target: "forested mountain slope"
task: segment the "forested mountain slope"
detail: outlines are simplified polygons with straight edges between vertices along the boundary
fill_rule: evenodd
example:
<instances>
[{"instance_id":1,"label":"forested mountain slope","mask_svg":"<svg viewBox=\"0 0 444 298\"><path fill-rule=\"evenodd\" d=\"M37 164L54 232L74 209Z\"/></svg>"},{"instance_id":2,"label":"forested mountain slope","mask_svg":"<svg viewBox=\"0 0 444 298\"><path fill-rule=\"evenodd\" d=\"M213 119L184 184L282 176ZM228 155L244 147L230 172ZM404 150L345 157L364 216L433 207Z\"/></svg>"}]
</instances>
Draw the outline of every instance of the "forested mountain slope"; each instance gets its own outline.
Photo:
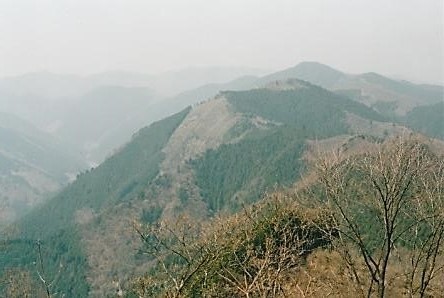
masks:
<instances>
[{"instance_id":1,"label":"forested mountain slope","mask_svg":"<svg viewBox=\"0 0 444 298\"><path fill-rule=\"evenodd\" d=\"M444 139L444 98L443 101L430 105L417 107L410 111L405 117L405 123L410 127L416 130L429 136L437 138Z\"/></svg>"},{"instance_id":2,"label":"forested mountain slope","mask_svg":"<svg viewBox=\"0 0 444 298\"><path fill-rule=\"evenodd\" d=\"M385 118L367 106L303 81L291 80L272 84L266 88L235 92L224 92L210 100L155 123L139 131L129 143L98 167L82 174L62 192L19 222L11 232L7 254L1 263L2 270L20 264L25 271L34 272L32 264L35 250L32 240L39 238L46 252L47 276L56 276L60 262L64 265L64 280L54 284L55 290L71 296L80 293L89 293L93 296L103 296L116 290L112 280L125 281L133 274L141 274L149 268L150 261L142 257L139 252L141 244L132 226L133 221L148 223L188 216L196 220L204 220L221 213L230 213L258 200L264 193L277 187L289 186L304 172L305 164L303 157L309 141L355 134L355 126L349 121L351 117L365 123L367 129L361 129L360 133L372 134L372 126L387 127L387 134L399 134L401 130L389 129L393 124L384 122ZM385 137L378 132L376 139Z\"/></svg>"}]
</instances>

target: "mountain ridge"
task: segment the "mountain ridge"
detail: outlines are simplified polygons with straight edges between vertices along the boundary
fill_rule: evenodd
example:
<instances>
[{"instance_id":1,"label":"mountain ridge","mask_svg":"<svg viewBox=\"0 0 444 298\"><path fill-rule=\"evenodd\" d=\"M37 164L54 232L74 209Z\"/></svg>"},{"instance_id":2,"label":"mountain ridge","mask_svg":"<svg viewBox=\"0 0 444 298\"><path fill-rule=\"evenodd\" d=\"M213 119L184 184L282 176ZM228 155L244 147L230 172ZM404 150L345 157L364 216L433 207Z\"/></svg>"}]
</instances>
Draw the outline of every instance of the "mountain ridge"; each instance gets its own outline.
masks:
<instances>
[{"instance_id":1,"label":"mountain ridge","mask_svg":"<svg viewBox=\"0 0 444 298\"><path fill-rule=\"evenodd\" d=\"M293 81L294 89L261 88L245 91L222 92L214 98L146 127L135 134L130 142L99 166L78 176L77 180L52 199L29 214L15 228L23 238L39 238L56 248L49 247L56 262L69 262L65 265L86 277L73 290L65 287L73 280L66 280L60 286L63 291L89 291L98 297L112 292L113 284L104 277L111 273L123 279L146 268L146 262L137 261L137 255L128 255L128 251L137 251L137 235L131 229L131 220L150 222L174 218L183 213L193 217L204 219L222 212L231 212L258 200L262 194L276 185L288 186L296 180L304 169L303 155L307 140L353 133L348 123L346 111L360 116L371 125L371 121L381 121L385 118L364 105L303 81ZM76 249L56 251L69 236ZM48 268L56 268L57 264L51 261ZM76 264L75 259L85 260ZM33 247L27 247L29 254Z\"/></svg>"},{"instance_id":2,"label":"mountain ridge","mask_svg":"<svg viewBox=\"0 0 444 298\"><path fill-rule=\"evenodd\" d=\"M288 187L302 175L306 166L305 158L312 142L326 140L334 149L363 141L380 142L390 136L412 134L411 130L389 116L378 113L372 103L374 99L363 98L362 91L345 90L344 95L336 90L327 90L308 81L302 81L281 73L282 79L277 80L270 77L266 80L247 77L225 84L208 85L184 95L181 104L192 106L139 130L126 145L122 146L97 167L79 174L75 181L45 204L38 207L15 225L10 238L26 239L8 242L12 247L0 264L2 269L10 265L8 258L21 259L15 253L32 254L34 247L24 240L40 238L48 250L48 272L56 272L60 263L64 263L68 271L79 273L61 282L56 289L68 294L85 293L95 296L105 296L115 290L110 275L122 281L135 274L142 274L150 264L138 254L141 248L133 229L133 220L148 224L164 220L172 220L182 215L201 220L232 212L257 201L265 193L277 187ZM172 101L181 101L180 96L149 106L151 115L171 114L174 108L167 105ZM375 79L374 75L352 77L352 84L360 80ZM33 269L28 257L22 264L28 271ZM238 91L219 91L237 85ZM215 93L214 97L202 102L204 97ZM200 92L205 93L202 97L194 96ZM340 76L343 81L351 75ZM328 75L329 82L335 81ZM290 76L295 75L292 68ZM376 77L377 84L381 77Z\"/></svg>"}]
</instances>

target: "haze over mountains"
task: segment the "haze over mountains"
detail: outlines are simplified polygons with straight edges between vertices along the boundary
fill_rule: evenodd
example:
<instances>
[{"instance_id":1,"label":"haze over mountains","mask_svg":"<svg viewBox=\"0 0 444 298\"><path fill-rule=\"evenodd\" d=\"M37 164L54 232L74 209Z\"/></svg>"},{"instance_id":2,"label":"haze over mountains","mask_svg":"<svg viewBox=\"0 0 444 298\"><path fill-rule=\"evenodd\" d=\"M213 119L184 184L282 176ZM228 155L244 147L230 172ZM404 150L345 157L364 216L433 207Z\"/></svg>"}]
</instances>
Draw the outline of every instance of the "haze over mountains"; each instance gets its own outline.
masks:
<instances>
[{"instance_id":1,"label":"haze over mountains","mask_svg":"<svg viewBox=\"0 0 444 298\"><path fill-rule=\"evenodd\" d=\"M106 123L106 127L110 130L117 129L127 121L116 114L124 115L128 118L133 118L143 111L155 100L159 100L183 91L199 87L207 83L216 83L228 81L247 74L259 74L265 72L261 70L238 68L198 68L161 74L157 76L122 72L109 72L85 77L72 75L58 75L50 73L35 73L14 77L0 79L0 110L17 116L56 136L77 146L83 152L90 153L90 144L103 136L103 127L94 133L85 131L79 123L91 127L97 118ZM130 124L125 138L117 141L98 153L99 157L91 162L100 162L117 145L121 144L128 139L130 134L153 120L147 119L142 123ZM82 122L74 116L77 112L81 113ZM159 115L160 119L166 115ZM103 101L108 101L106 106Z\"/></svg>"},{"instance_id":2,"label":"haze over mountains","mask_svg":"<svg viewBox=\"0 0 444 298\"><path fill-rule=\"evenodd\" d=\"M48 272L55 273L60 263L65 264L66 276L55 287L69 296L88 296L102 297L115 291L111 276L123 281L136 274L143 274L150 262L139 256L140 243L131 228L131 221L136 220L148 224L185 214L197 220L205 220L222 213L231 213L259 200L263 194L277 187L290 187L307 170L309 157L314 147L332 150L358 150L362 144L375 144L393 136L407 135L417 130L429 137L443 139L444 91L443 86L421 85L390 79L374 73L347 74L316 62L304 62L293 67L263 76L263 71L247 69L194 69L157 77L119 72L86 77L46 74L35 74L0 80L0 205L0 223L17 222L9 228L10 248L0 263L0 270L18 265L31 271L34 247L32 239L42 239L48 248ZM437 148L444 148L441 141L435 140Z\"/></svg>"},{"instance_id":3,"label":"haze over mountains","mask_svg":"<svg viewBox=\"0 0 444 298\"><path fill-rule=\"evenodd\" d=\"M19 263L28 269L32 261L22 256L32 255L33 246L29 239L44 239L52 255L48 271L56 271L57 263L65 263L70 275L57 285L59 290L70 295L104 296L114 291L110 274L126 281L132 274L142 274L148 263L134 254L140 246L130 228L132 219L150 223L184 214L196 219L205 220L220 213L233 212L260 199L262 194L276 187L288 187L304 173L313 143L330 148L357 150L362 142L374 143L392 136L406 135L417 129L431 137L442 138L443 86L420 85L394 80L375 74L349 75L315 62L305 62L291 68L264 76L245 75L226 82L203 82L202 86L194 89L196 82L205 78L201 73L189 81L190 89L169 97L161 96L155 86L143 85L143 77L111 74L93 83L61 76L67 91L65 98L60 94L65 88L48 88L57 81L55 76L39 86L46 86L38 92L37 84L26 80L19 83L38 95L13 91L17 85L2 80L2 94L13 94L17 100L12 106L2 105L11 114L2 114L0 123L2 176L2 222L9 222L36 206L31 212L13 226L11 249L1 263L3 269L12 266L11 260L20 259ZM26 118L32 125L16 116ZM40 113L32 110L38 106ZM4 104L7 97L0 97ZM113 85L101 85L105 81ZM67 184L76 175L75 181ZM90 169L92 163L98 166Z\"/></svg>"},{"instance_id":4,"label":"haze over mountains","mask_svg":"<svg viewBox=\"0 0 444 298\"><path fill-rule=\"evenodd\" d=\"M10 170L4 183L3 202L19 196L21 201L36 202L45 197L47 193L57 190L67 180L62 178L67 172L71 176L82 169L97 165L128 141L138 129L187 107L215 96L223 90L246 90L265 87L274 81L276 89L286 89L275 82L284 82L289 79L298 78L323 87L361 102L379 112L391 121L405 123L434 137L443 137L442 111L443 86L419 85L387 78L374 73L358 75L347 74L316 62L304 62L290 68L263 76L264 70L236 68L198 68L163 74L157 76L122 72L111 72L85 77L70 75L57 75L49 73L36 73L0 80L0 111L4 111L1 124L5 141L7 136L16 143L32 136L37 139L12 149L4 147L10 143L2 142L3 160L15 163L15 170ZM30 164L58 182L33 191L31 186L24 186L28 191L11 192L13 172L26 167L18 167L17 162L26 163L28 171ZM28 159L31 150L41 150L50 156L65 156L52 161L58 168L58 173L53 173L52 164L35 165ZM14 156L8 155L4 152L14 152ZM40 155L37 160L45 161ZM24 192L30 198L24 199ZM426 112L428 108L434 113Z\"/></svg>"},{"instance_id":5,"label":"haze over mountains","mask_svg":"<svg viewBox=\"0 0 444 298\"><path fill-rule=\"evenodd\" d=\"M413 298L443 297L444 290L444 74L444 2L435 0L407 1L351 0L223 0L110 1L0 0L0 297L15 298L97 297L148 298L268 297Z\"/></svg>"},{"instance_id":6,"label":"haze over mountains","mask_svg":"<svg viewBox=\"0 0 444 298\"><path fill-rule=\"evenodd\" d=\"M11 222L19 217L53 193L57 191L64 185L75 178L76 174L87 166L84 158L67 144L59 141L49 134L40 131L28 123L10 114L0 113L0 167L1 171L0 186L0 225Z\"/></svg>"}]
</instances>

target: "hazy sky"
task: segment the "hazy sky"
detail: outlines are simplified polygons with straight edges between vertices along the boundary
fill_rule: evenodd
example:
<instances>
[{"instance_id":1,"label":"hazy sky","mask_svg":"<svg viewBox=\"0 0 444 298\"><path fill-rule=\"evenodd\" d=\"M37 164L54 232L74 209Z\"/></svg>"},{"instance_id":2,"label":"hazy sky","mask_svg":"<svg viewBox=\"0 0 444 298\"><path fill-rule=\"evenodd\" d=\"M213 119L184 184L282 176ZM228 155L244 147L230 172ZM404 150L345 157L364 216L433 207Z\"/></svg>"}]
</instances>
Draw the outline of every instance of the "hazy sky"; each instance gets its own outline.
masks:
<instances>
[{"instance_id":1,"label":"hazy sky","mask_svg":"<svg viewBox=\"0 0 444 298\"><path fill-rule=\"evenodd\" d=\"M347 72L375 71L385 74L394 74L422 81L442 82L444 77L443 0L218 0L0 0L0 76L11 75L44 70L61 73L91 73L117 69L152 73L192 66L247 66L274 69L285 68L306 60L322 62Z\"/></svg>"}]
</instances>

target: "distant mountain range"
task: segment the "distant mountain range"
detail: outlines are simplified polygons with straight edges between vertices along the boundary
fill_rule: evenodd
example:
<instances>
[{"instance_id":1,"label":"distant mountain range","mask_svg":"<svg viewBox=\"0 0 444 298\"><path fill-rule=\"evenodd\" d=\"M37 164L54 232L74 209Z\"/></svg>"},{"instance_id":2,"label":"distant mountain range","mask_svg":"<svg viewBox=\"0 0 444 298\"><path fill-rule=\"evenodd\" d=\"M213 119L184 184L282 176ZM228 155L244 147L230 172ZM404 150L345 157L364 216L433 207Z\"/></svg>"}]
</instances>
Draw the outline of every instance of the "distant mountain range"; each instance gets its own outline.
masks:
<instances>
[{"instance_id":1,"label":"distant mountain range","mask_svg":"<svg viewBox=\"0 0 444 298\"><path fill-rule=\"evenodd\" d=\"M443 100L443 86L418 85L403 81L397 81L372 73L357 75L347 74L316 62L305 62L287 69L261 77L253 76L265 72L257 69L233 68L198 68L162 74L157 76L133 73L111 72L83 77L70 75L57 75L49 73L36 73L0 80L0 110L20 117L58 138L78 148L90 163L97 164L119 147L128 141L130 136L140 128L174 113L181 109L212 97L225 90L246 90L262 87L273 81L297 78L347 96L363 103L388 117L395 118L403 117L417 106L434 104Z\"/></svg>"},{"instance_id":2,"label":"distant mountain range","mask_svg":"<svg viewBox=\"0 0 444 298\"><path fill-rule=\"evenodd\" d=\"M167 101L172 106L177 106L184 107L210 98L225 90L246 90L263 87L271 82L292 79L298 79L306 81L363 103L379 112L387 117L394 118L398 121L411 111L417 107L435 104L444 101L444 87L436 85L415 84L405 81L400 81L392 79L374 73L356 74L347 74L322 64L315 62L304 62L293 67L261 77L249 76L241 77L229 82L216 84L208 84L196 89L183 92Z\"/></svg>"},{"instance_id":3,"label":"distant mountain range","mask_svg":"<svg viewBox=\"0 0 444 298\"><path fill-rule=\"evenodd\" d=\"M286 81L296 78L315 84L362 103L378 112L392 122L402 123L416 130L434 137L443 138L442 104L443 96L443 86L420 85L390 79L374 73L355 75L347 74L316 62L305 62L287 69L260 77L246 74L263 74L261 70L238 68L199 68L167 73L156 76L142 74L119 72L111 72L83 77L70 75L57 75L49 73L36 73L0 80L0 110L24 119L28 122L26 131L39 131L38 135L58 140L58 144L75 154L85 168L97 165L130 140L132 135L139 129L189 106L197 104L215 96L220 92L226 90L237 91L261 88L265 86L276 89L286 88L273 83ZM16 120L8 128L16 133L20 126ZM68 157L66 167L62 159L58 164L64 169L71 168ZM177 94L173 96L165 97L158 94ZM3 138L11 137L3 133ZM8 118L3 114L3 121Z\"/></svg>"},{"instance_id":4,"label":"distant mountain range","mask_svg":"<svg viewBox=\"0 0 444 298\"><path fill-rule=\"evenodd\" d=\"M247 74L262 74L264 70L236 67L230 68L210 67L208 68L191 68L180 71L163 73L158 75L152 75L124 72L109 72L87 76L61 75L50 73L33 73L20 76L0 79L0 112L13 114L31 123L37 127L79 148L93 164L99 163L114 150L129 140L130 136L140 128L181 109L177 107L171 107L171 102L161 103L165 97L207 84L225 82ZM159 102L159 107L152 107L153 102Z\"/></svg>"},{"instance_id":5,"label":"distant mountain range","mask_svg":"<svg viewBox=\"0 0 444 298\"><path fill-rule=\"evenodd\" d=\"M67 97L77 97L89 92L96 88L109 86L132 87L144 87L149 88L162 97L174 95L184 91L193 89L209 83L223 83L247 75L264 75L267 71L262 69L242 67L195 67L175 71L171 71L158 74L150 74L122 71L111 71L83 76L79 75L57 74L49 72L38 72L15 76L0 78L0 89L2 94L6 94L12 96L31 96L39 98L52 99L63 99Z\"/></svg>"}]
</instances>

